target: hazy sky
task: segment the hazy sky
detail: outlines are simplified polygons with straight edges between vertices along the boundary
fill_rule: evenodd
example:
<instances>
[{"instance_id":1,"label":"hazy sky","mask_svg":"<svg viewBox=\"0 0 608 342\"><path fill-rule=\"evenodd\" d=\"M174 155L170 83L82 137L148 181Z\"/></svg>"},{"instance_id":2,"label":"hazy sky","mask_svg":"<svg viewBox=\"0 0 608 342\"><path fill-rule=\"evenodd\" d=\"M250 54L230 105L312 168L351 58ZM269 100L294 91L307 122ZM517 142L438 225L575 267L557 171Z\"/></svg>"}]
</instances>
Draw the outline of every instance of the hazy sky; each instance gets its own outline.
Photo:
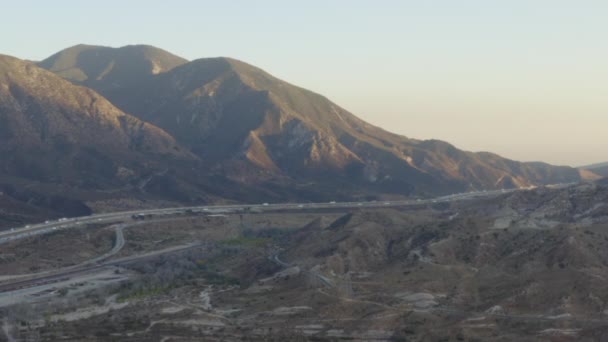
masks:
<instances>
[{"instance_id":1,"label":"hazy sky","mask_svg":"<svg viewBox=\"0 0 608 342\"><path fill-rule=\"evenodd\" d=\"M578 165L608 160L608 1L602 0L462 0L276 1L179 1L126 0L84 1L10 1L0 0L2 11L0 52L26 59L42 59L63 48L80 43L114 46L142 43L158 46L189 59L217 56L230 56L256 65L285 80L323 94L369 122L410 137L444 139L461 148L474 151L487 150L520 160L541 160L558 164Z\"/></svg>"}]
</instances>

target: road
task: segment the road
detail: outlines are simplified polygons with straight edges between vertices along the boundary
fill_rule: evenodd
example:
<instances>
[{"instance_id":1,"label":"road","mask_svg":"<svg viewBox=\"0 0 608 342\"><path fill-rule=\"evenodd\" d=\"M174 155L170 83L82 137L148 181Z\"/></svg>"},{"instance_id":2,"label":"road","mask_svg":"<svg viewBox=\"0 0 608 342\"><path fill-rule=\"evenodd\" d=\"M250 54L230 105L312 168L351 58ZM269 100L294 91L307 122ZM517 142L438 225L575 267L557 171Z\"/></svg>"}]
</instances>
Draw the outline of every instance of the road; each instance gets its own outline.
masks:
<instances>
[{"instance_id":1,"label":"road","mask_svg":"<svg viewBox=\"0 0 608 342\"><path fill-rule=\"evenodd\" d=\"M112 249L100 256L85 261L77 265L70 266L59 269L27 274L7 275L0 277L0 292L2 292L2 287L9 284L13 284L23 282L34 282L37 280L58 278L58 276L67 275L97 268L92 266L98 266L119 265L167 253L179 251L201 245L199 244L192 244L176 246L161 250L127 257L113 260L102 264L102 262L112 257L122 250L126 243L124 235L124 229L134 226L141 225L152 222L157 222L162 220L152 221L138 222L127 224L117 224L106 228L114 228L116 236Z\"/></svg>"},{"instance_id":2,"label":"road","mask_svg":"<svg viewBox=\"0 0 608 342\"><path fill-rule=\"evenodd\" d=\"M114 228L116 235L115 242L112 249L105 254L76 265L66 267L59 270L52 270L26 274L6 275L0 276L0 283L12 280L28 278L48 276L60 272L66 272L72 270L79 269L92 264L96 264L109 258L118 253L125 245L125 240L123 231L125 228L141 224L143 223L141 222L133 224L119 224L108 228Z\"/></svg>"},{"instance_id":3,"label":"road","mask_svg":"<svg viewBox=\"0 0 608 342\"><path fill-rule=\"evenodd\" d=\"M131 211L101 214L33 225L14 229L0 233L0 244L35 235L46 234L61 229L76 228L92 223L104 223L124 219L129 219L134 215L156 216L177 214L202 213L213 215L247 211L256 212L273 211L285 211L338 208L343 209L359 208L398 207L442 203L492 197L519 190L500 190L498 191L476 192L452 195L423 200L357 202L302 203L258 204L251 204L189 207ZM17 291L67 281L80 275L143 260L165 254L178 252L202 246L201 242L166 249L109 261L105 261L120 251L125 244L123 229L130 226L148 223L149 221L116 224L114 227L116 234L115 244L110 251L99 257L90 260L76 267L72 267L47 274L42 274L11 282L0 285L0 297L13 295ZM329 288L336 286L332 280L315 271L307 271L325 286ZM549 319L545 317L501 314L493 314L478 312L479 315L514 318L541 319ZM281 260L278 253L272 255L270 259L284 267L290 267L295 266ZM457 309L436 307L431 311L442 311L448 313L466 313Z\"/></svg>"},{"instance_id":4,"label":"road","mask_svg":"<svg viewBox=\"0 0 608 342\"><path fill-rule=\"evenodd\" d=\"M344 202L305 203L247 204L181 207L105 213L73 218L66 218L55 221L47 221L43 223L30 225L18 228L13 228L0 232L0 245L13 241L37 235L46 234L59 230L82 227L92 223L108 223L128 219L135 215L150 216L156 216L195 213L211 214L224 214L248 211L253 212L328 209L342 209L390 207L399 207L451 202L468 200L480 198L494 197L503 194L528 189L511 189L503 190L472 192L451 195L428 199L390 201Z\"/></svg>"},{"instance_id":5,"label":"road","mask_svg":"<svg viewBox=\"0 0 608 342\"><path fill-rule=\"evenodd\" d=\"M47 274L34 276L27 279L19 280L0 284L0 298L3 296L12 296L15 291L61 282L69 281L72 278L83 274L97 272L111 267L120 266L160 256L184 251L203 246L203 243L194 243L185 245L175 246L160 250L132 256L125 257L108 261L94 263L90 261L75 267L69 267L62 270L52 272Z\"/></svg>"},{"instance_id":6,"label":"road","mask_svg":"<svg viewBox=\"0 0 608 342\"><path fill-rule=\"evenodd\" d=\"M114 245L112 249L106 253L96 258L90 260L85 263L87 264L98 263L111 257L119 252L123 248L125 244L125 240L123 232L124 228L135 225L135 224L128 225L124 224L119 224L115 226L116 237L115 235L115 241Z\"/></svg>"},{"instance_id":7,"label":"road","mask_svg":"<svg viewBox=\"0 0 608 342\"><path fill-rule=\"evenodd\" d=\"M325 209L343 209L356 208L399 207L417 205L423 205L495 196L508 192L506 189L501 191L477 192L453 195L424 200L353 202L306 203L254 204L207 206L172 208L120 212L99 214L50 222L11 229L0 233L0 244L21 239L32 236L46 234L59 230L83 227L88 224L114 222L118 220L130 220L134 215L155 216L195 213L201 213L212 215L249 211L250 212L265 212ZM94 271L112 265L118 265L165 253L182 250L181 246L165 251L156 251L145 255L141 255L105 262L109 258L119 252L125 244L123 229L130 226L148 223L150 221L141 221L133 223L121 223L114 226L116 233L115 243L112 249L103 255L85 262L79 265L52 272L44 272L16 277L13 281L0 285L0 293L16 288L31 287L57 281L63 281L68 278L81 273ZM318 273L310 273L328 288L333 286L331 280ZM284 266L290 266L280 260L277 253L272 260Z\"/></svg>"}]
</instances>

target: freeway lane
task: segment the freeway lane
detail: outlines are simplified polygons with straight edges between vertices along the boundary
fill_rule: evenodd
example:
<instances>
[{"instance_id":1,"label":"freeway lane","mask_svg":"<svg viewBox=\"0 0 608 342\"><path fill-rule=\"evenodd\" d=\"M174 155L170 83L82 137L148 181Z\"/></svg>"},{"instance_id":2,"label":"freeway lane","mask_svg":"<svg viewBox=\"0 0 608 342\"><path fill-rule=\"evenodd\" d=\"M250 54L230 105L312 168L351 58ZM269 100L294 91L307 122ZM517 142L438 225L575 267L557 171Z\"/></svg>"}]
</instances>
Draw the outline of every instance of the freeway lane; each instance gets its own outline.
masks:
<instances>
[{"instance_id":1,"label":"freeway lane","mask_svg":"<svg viewBox=\"0 0 608 342\"><path fill-rule=\"evenodd\" d=\"M115 242L112 249L106 253L102 255L84 262L80 264L66 267L59 270L51 270L27 274L3 275L0 278L0 284L7 281L18 279L31 279L37 277L42 277L57 273L66 272L72 270L81 269L88 265L97 264L117 254L125 245L125 240L123 232L124 229L133 226L141 224L142 223L136 223L134 224L120 224L108 227L109 228L114 228L116 236L115 237Z\"/></svg>"},{"instance_id":2,"label":"freeway lane","mask_svg":"<svg viewBox=\"0 0 608 342\"><path fill-rule=\"evenodd\" d=\"M135 262L142 261L147 259L169 254L176 253L204 246L204 243L196 242L191 244L175 246L164 249L146 253L125 257L118 259L106 261L97 260L97 262L88 262L76 267L69 267L62 270L50 272L50 274L39 275L25 279L20 279L0 284L0 299L6 295L10 296L12 292L25 289L33 288L58 282L64 282L69 280L75 276L96 272L111 267L117 267ZM106 254L104 259L110 256Z\"/></svg>"},{"instance_id":3,"label":"freeway lane","mask_svg":"<svg viewBox=\"0 0 608 342\"><path fill-rule=\"evenodd\" d=\"M75 228L93 223L106 223L130 218L134 215L166 215L192 213L220 214L240 212L248 210L255 212L290 210L303 210L337 208L346 209L357 208L398 207L460 201L478 198L488 198L511 192L529 190L527 189L510 189L506 190L480 191L456 194L427 199L388 201L354 202L292 203L260 204L242 204L226 205L181 207L105 213L81 217L65 219L26 226L19 228L13 228L6 231L0 232L0 245L12 241L36 235L45 234L61 229ZM565 184L553 186L569 186L573 184Z\"/></svg>"},{"instance_id":4,"label":"freeway lane","mask_svg":"<svg viewBox=\"0 0 608 342\"><path fill-rule=\"evenodd\" d=\"M38 278L49 276L53 274L62 273L78 269L83 269L87 266L98 265L104 262L104 264L111 264L111 261L106 261L108 259L119 253L126 244L126 240L124 236L124 229L135 226L143 225L156 222L162 222L169 219L159 219L117 224L102 228L103 229L113 229L115 232L115 241L112 249L102 255L96 257L82 262L80 264L69 266L59 269L26 274L4 275L0 276L0 284L10 281ZM161 251L155 251L150 253L162 252L167 250L163 250ZM117 259L113 261L117 261L119 262L123 259ZM127 260L131 257L127 257ZM177 247L179 250L180 246ZM140 257L140 255L135 257Z\"/></svg>"}]
</instances>

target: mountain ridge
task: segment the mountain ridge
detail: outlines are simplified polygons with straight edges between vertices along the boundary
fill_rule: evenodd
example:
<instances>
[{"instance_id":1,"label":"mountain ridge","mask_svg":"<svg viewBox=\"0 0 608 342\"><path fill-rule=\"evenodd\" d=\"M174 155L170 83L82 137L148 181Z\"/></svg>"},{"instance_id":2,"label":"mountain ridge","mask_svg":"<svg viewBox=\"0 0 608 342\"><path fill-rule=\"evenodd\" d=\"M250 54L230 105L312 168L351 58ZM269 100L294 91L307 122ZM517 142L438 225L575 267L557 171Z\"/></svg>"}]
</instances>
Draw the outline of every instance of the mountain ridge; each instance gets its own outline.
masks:
<instances>
[{"instance_id":1,"label":"mountain ridge","mask_svg":"<svg viewBox=\"0 0 608 342\"><path fill-rule=\"evenodd\" d=\"M104 93L110 101L124 111L167 131L193 153L208 162L231 179L247 183L306 181L329 184L336 182L352 193L383 192L405 195L446 193L471 190L507 188L578 181L588 176L573 168L554 166L543 163L523 163L503 158L495 154L462 151L450 144L439 140L417 140L389 132L364 121L332 102L326 97L276 78L262 69L232 58L216 57L198 59L178 65L153 75L138 76L118 93ZM101 82L90 86L103 94L108 85Z\"/></svg>"},{"instance_id":2,"label":"mountain ridge","mask_svg":"<svg viewBox=\"0 0 608 342\"><path fill-rule=\"evenodd\" d=\"M161 172L176 164L194 165L200 163L198 158L182 147L164 130L124 113L92 89L74 84L30 62L23 61L11 56L0 55L0 153L3 157L0 161L0 192L26 203L41 203L45 205L64 202L68 206L86 207L82 203L71 205L72 201L85 201L89 198L87 193L95 193L107 197L111 192L136 194L142 191L137 186L140 180Z\"/></svg>"},{"instance_id":3,"label":"mountain ridge","mask_svg":"<svg viewBox=\"0 0 608 342\"><path fill-rule=\"evenodd\" d=\"M603 162L605 163L598 163L579 167L579 169L584 170L595 173L596 174L603 177L608 177L608 162Z\"/></svg>"}]
</instances>

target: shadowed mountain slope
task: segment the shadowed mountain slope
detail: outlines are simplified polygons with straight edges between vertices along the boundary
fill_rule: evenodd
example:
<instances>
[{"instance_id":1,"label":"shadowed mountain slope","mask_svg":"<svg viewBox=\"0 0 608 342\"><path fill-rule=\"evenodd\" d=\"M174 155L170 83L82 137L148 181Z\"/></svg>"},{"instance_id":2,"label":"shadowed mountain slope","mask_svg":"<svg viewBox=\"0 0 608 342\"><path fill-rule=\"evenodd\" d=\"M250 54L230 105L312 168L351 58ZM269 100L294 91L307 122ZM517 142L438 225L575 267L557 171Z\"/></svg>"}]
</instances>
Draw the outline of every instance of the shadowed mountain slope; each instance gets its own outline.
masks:
<instances>
[{"instance_id":1,"label":"shadowed mountain slope","mask_svg":"<svg viewBox=\"0 0 608 342\"><path fill-rule=\"evenodd\" d=\"M410 193L435 193L487 188L507 188L580 180L579 171L568 167L556 167L541 163L521 163L505 159L491 153L474 153L462 151L443 141L419 141L396 135L364 122L322 96L282 81L257 68L242 62L226 58L199 59L158 75L151 81L127 92L133 96L112 99L119 107L166 130L202 157L221 164L253 164L259 172L235 172L234 178L257 177L269 172L298 179L338 179L355 187L364 187L383 192Z\"/></svg>"},{"instance_id":2,"label":"shadowed mountain slope","mask_svg":"<svg viewBox=\"0 0 608 342\"><path fill-rule=\"evenodd\" d=\"M121 111L104 98L89 88L77 86L31 63L0 54L0 166L1 183L22 190L35 184L50 184L82 190L103 191L110 189L123 189L135 187L154 174L165 172L176 165L198 165L199 159L183 148L165 131ZM44 191L53 195L65 195L64 188Z\"/></svg>"}]
</instances>

